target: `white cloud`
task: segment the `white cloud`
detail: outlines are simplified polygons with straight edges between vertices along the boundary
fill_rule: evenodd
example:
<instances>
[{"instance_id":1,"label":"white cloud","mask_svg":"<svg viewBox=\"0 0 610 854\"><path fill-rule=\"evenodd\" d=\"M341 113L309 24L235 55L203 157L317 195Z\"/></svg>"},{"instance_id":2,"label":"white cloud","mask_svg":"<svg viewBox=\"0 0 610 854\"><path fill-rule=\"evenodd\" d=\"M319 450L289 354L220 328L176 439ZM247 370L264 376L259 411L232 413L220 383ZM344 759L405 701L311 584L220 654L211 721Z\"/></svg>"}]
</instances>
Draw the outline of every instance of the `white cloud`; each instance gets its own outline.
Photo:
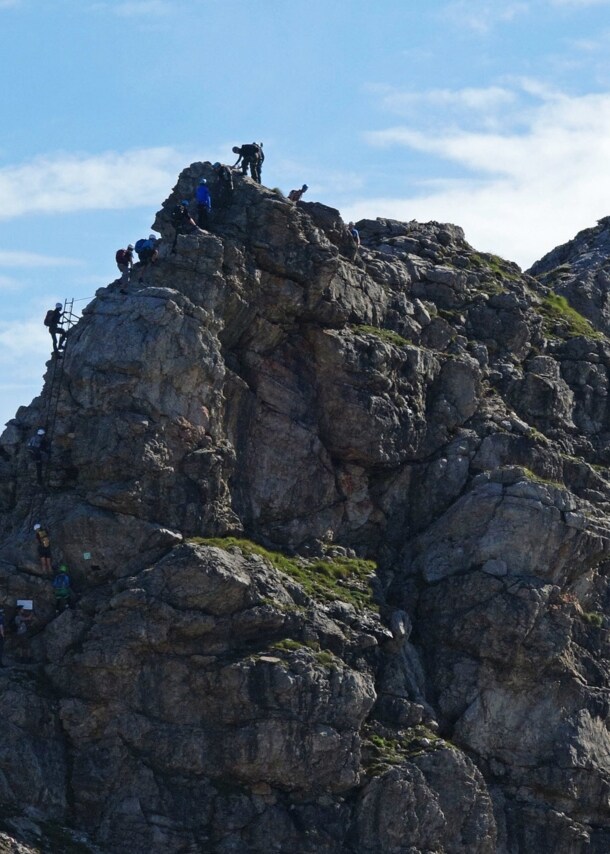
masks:
<instances>
[{"instance_id":1,"label":"white cloud","mask_svg":"<svg viewBox=\"0 0 610 854\"><path fill-rule=\"evenodd\" d=\"M466 87L458 90L446 89L433 89L422 92L404 91L397 90L387 87L375 87L381 97L380 107L398 114L412 113L413 109L420 109L424 107L439 107L455 109L465 109L475 111L484 111L501 107L514 102L516 97L514 92L504 87L496 86L487 87Z\"/></svg>"},{"instance_id":2,"label":"white cloud","mask_svg":"<svg viewBox=\"0 0 610 854\"><path fill-rule=\"evenodd\" d=\"M4 200L0 212L0 220L31 213L46 213L71 212L88 209L118 209L158 203L175 181L176 173L184 167L186 153L167 147L160 147L122 152L108 152L91 156L66 153L39 157L27 163L0 168L0 197Z\"/></svg>"},{"instance_id":3,"label":"white cloud","mask_svg":"<svg viewBox=\"0 0 610 854\"><path fill-rule=\"evenodd\" d=\"M40 317L33 317L16 321L0 321L0 375L3 379L0 383L0 427L14 416L19 406L28 404L33 397L40 393L42 386L42 375L44 362L50 357L51 345L50 337L41 321L45 311L39 310Z\"/></svg>"},{"instance_id":4,"label":"white cloud","mask_svg":"<svg viewBox=\"0 0 610 854\"><path fill-rule=\"evenodd\" d=\"M167 0L126 0L126 2L109 2L95 3L90 7L94 10L98 10L111 13L121 17L139 18L144 19L152 17L160 17L168 15L172 12L172 4Z\"/></svg>"},{"instance_id":5,"label":"white cloud","mask_svg":"<svg viewBox=\"0 0 610 854\"><path fill-rule=\"evenodd\" d=\"M573 7L577 8L596 5L610 5L610 0L549 0L550 5L558 7Z\"/></svg>"},{"instance_id":6,"label":"white cloud","mask_svg":"<svg viewBox=\"0 0 610 854\"><path fill-rule=\"evenodd\" d=\"M68 266L74 266L83 263L71 258L49 256L28 252L24 252L0 250L0 267L19 268L49 267Z\"/></svg>"},{"instance_id":7,"label":"white cloud","mask_svg":"<svg viewBox=\"0 0 610 854\"><path fill-rule=\"evenodd\" d=\"M495 25L506 23L527 12L529 7L529 2L498 2L498 0L454 0L443 7L440 14L444 20L449 20L455 25L469 29L480 34L484 34L491 30Z\"/></svg>"},{"instance_id":8,"label":"white cloud","mask_svg":"<svg viewBox=\"0 0 610 854\"><path fill-rule=\"evenodd\" d=\"M465 228L467 237L479 249L496 252L527 267L559 242L570 239L580 229L591 225L610 212L610 93L572 98L542 89L546 99L528 113L528 126L521 132L509 131L492 133L458 130L432 136L410 127L396 127L366 135L372 145L407 147L451 161L471 173L471 177L420 185L418 193L406 198L377 198L351 205L346 214L351 219L381 215L400 219L441 220L457 223Z\"/></svg>"}]
</instances>

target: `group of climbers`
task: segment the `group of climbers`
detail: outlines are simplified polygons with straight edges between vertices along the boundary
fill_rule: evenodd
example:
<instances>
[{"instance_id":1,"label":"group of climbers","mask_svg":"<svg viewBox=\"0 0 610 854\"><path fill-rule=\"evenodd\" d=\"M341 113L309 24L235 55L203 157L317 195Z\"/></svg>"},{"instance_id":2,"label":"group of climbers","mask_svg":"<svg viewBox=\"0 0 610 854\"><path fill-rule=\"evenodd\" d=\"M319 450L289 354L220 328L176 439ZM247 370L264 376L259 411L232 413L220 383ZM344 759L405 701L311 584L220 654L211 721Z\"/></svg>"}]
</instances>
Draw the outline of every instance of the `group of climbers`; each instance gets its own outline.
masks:
<instances>
[{"instance_id":1,"label":"group of climbers","mask_svg":"<svg viewBox=\"0 0 610 854\"><path fill-rule=\"evenodd\" d=\"M51 588L53 592L55 615L61 614L64 610L73 606L74 596L70 577L66 563L62 561L56 569L52 565L51 546L49 532L39 523L35 523L34 528L36 546L42 572L46 577L50 577ZM34 605L33 600L17 600L14 613L8 625L11 635L14 635L14 652L17 658L22 661L27 661L27 649L31 633L34 626ZM5 666L3 658L6 636L5 609L0 606L0 668Z\"/></svg>"},{"instance_id":2,"label":"group of climbers","mask_svg":"<svg viewBox=\"0 0 610 854\"><path fill-rule=\"evenodd\" d=\"M233 170L239 167L245 177L249 172L254 181L261 182L261 172L264 159L263 144L255 142L231 149L239 156L233 167L217 162L213 164L213 179L210 186L205 178L201 178L195 191L196 219L190 214L191 203L187 198L178 202L170 212L170 220L175 232L170 252L175 253L179 235L209 230L217 213L230 208L234 190ZM116 251L115 257L121 284L129 284L135 263L134 252L140 264L139 282L142 283L146 268L157 263L161 238L152 233L146 238L142 238ZM62 564L54 571L52 563L49 533L38 523L34 527L37 546L42 572L48 576L53 576L53 587L56 603L56 611L60 612L71 605L72 593L70 579L66 565ZM65 348L67 330L61 323L68 313L64 311L61 303L56 303L55 308L48 311L43 321L53 340L53 355L60 358ZM36 477L38 484L43 484L42 467L50 457L50 440L44 427L39 427L27 443L27 449L36 466ZM290 202L299 203L309 188L307 184L303 184L300 189L291 190L287 197ZM4 616L0 608L0 665L2 660L2 647L4 640ZM349 233L358 248L361 237L351 221L348 226ZM27 627L28 616L21 616L21 625Z\"/></svg>"}]
</instances>

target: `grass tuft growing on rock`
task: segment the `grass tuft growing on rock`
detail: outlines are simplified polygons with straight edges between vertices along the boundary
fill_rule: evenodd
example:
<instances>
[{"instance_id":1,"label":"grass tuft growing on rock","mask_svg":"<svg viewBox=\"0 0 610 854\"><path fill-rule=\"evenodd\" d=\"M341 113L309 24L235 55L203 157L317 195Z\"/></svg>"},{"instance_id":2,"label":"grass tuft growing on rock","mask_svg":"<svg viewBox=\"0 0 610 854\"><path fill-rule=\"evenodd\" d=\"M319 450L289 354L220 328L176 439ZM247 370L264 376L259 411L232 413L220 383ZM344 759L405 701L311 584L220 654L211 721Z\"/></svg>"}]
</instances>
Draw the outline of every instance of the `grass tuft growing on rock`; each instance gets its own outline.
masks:
<instances>
[{"instance_id":1,"label":"grass tuft growing on rock","mask_svg":"<svg viewBox=\"0 0 610 854\"><path fill-rule=\"evenodd\" d=\"M543 300L540 309L544 319L544 329L547 335L570 338L577 337L584 337L594 339L604 339L603 334L595 329L588 320L571 306L566 298L551 291Z\"/></svg>"},{"instance_id":2,"label":"grass tuft growing on rock","mask_svg":"<svg viewBox=\"0 0 610 854\"><path fill-rule=\"evenodd\" d=\"M412 342L406 339L399 334L392 330L366 325L354 325L350 327L354 332L366 335L373 335L388 343L398 346L404 346L412 344Z\"/></svg>"},{"instance_id":3,"label":"grass tuft growing on rock","mask_svg":"<svg viewBox=\"0 0 610 854\"><path fill-rule=\"evenodd\" d=\"M259 555L269 562L274 568L284 573L300 584L306 593L313 599L326 602L338 600L348 602L358 609L366 609L377 612L378 608L374 600L370 580L376 570L376 562L364 559L343 557L310 559L299 557L290 557L278 552L271 551L249 540L232 537L220 538L205 538L193 537L188 542L221 548L227 550L238 549L245 555Z\"/></svg>"},{"instance_id":4,"label":"grass tuft growing on rock","mask_svg":"<svg viewBox=\"0 0 610 854\"><path fill-rule=\"evenodd\" d=\"M369 774L376 776L385 772L390 767L401 764L418 755L435 749L447 747L448 743L422 723L410 729L397 732L391 736L383 735L377 732L363 732L363 757L366 769Z\"/></svg>"}]
</instances>

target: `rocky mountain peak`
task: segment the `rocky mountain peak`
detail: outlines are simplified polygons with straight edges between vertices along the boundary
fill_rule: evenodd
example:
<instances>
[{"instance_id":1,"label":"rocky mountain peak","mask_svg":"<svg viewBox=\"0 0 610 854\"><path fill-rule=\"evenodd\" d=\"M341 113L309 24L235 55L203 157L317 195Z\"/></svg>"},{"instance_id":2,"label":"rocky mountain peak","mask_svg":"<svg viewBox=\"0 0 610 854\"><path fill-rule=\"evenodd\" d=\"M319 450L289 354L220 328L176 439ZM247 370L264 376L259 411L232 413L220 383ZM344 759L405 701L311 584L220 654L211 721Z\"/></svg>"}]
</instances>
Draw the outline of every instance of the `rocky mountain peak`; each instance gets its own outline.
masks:
<instances>
[{"instance_id":1,"label":"rocky mountain peak","mask_svg":"<svg viewBox=\"0 0 610 854\"><path fill-rule=\"evenodd\" d=\"M608 604L610 489L607 410L610 349L603 313L564 294L549 255L525 275L516 265L472 248L456 225L378 220L359 221L360 249L336 210L315 202L296 203L236 173L232 197L214 209L208 230L175 236L170 211L205 178L215 199L217 178L210 164L196 162L183 171L152 225L161 236L158 261L102 288L69 333L64 357L50 360L41 395L11 421L0 439L0 600L7 617L6 664L0 675L5 723L0 739L0 815L5 831L24 846L49 845L54 831L84 851L121 852L427 852L601 852L609 849ZM38 556L32 526L37 521L49 532L53 562L66 561L74 590L73 606L57 615L51 571ZM578 282L588 280L602 254L573 247L560 256ZM44 423L52 444L39 484L26 440ZM18 601L33 601L33 621L24 638L7 632Z\"/></svg>"}]
</instances>

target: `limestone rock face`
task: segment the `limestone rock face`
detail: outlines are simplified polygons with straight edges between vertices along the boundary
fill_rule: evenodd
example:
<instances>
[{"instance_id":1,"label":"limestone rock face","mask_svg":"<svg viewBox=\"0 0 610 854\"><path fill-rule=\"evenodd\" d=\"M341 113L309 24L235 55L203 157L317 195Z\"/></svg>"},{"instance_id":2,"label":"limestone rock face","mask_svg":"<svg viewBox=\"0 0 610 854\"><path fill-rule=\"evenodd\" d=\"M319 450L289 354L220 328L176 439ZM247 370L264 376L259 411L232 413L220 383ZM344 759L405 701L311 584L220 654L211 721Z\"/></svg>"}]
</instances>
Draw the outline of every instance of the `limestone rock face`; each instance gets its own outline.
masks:
<instances>
[{"instance_id":1,"label":"limestone rock face","mask_svg":"<svg viewBox=\"0 0 610 854\"><path fill-rule=\"evenodd\" d=\"M580 287L603 262L604 219L586 246L581 235L524 274L514 264L474 251L456 225L378 220L358 223L363 246L357 250L338 212L317 203L295 203L237 174L231 203L216 208L208 231L175 237L168 212L178 199L191 198L202 175L216 189L210 164L194 163L183 172L152 226L162 235L159 261L101 289L70 333L64 359L49 363L43 393L10 422L0 440L0 593L8 627L18 599L34 600L34 623L26 640L8 632L1 684L5 724L0 735L0 851L35 849L177 854L280 851L307 854L492 854L602 854L610 849L609 635L610 499L608 408L610 329L597 294ZM51 579L36 557L33 523L49 527L54 559L69 563L76 605L55 617ZM52 452L39 486L25 442L41 423L49 428ZM556 267L569 261L572 278L559 288Z\"/></svg>"}]
</instances>

